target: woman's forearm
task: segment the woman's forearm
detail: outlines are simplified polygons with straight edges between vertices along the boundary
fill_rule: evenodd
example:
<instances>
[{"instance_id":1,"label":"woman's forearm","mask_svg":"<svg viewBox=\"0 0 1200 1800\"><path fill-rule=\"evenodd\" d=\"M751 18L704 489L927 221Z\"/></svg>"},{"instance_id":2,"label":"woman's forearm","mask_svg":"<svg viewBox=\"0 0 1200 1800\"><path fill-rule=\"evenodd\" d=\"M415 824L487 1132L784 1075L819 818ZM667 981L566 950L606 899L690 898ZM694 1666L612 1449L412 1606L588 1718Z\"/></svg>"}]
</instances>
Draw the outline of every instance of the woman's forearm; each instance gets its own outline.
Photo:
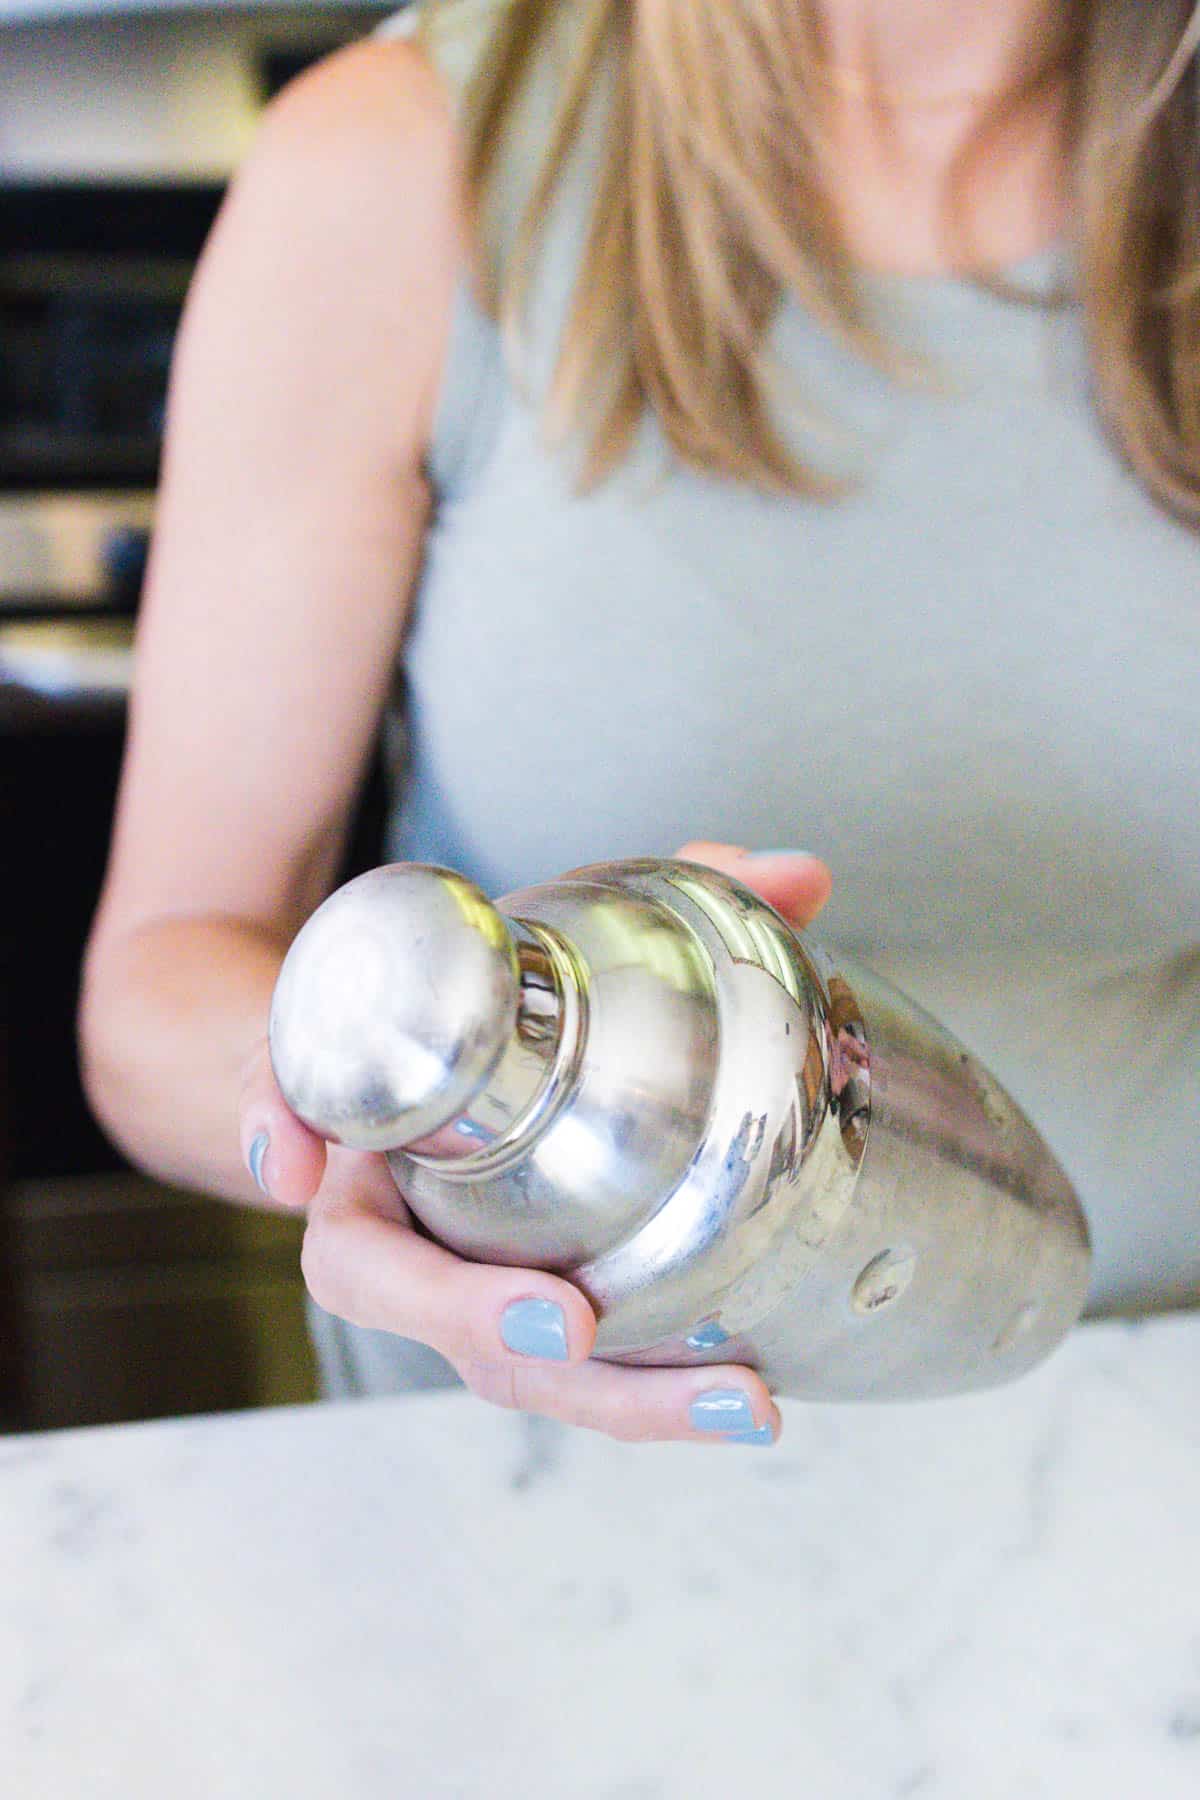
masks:
<instances>
[{"instance_id":1,"label":"woman's forearm","mask_svg":"<svg viewBox=\"0 0 1200 1800\"><path fill-rule=\"evenodd\" d=\"M262 1204L262 1198L243 1161L239 1141L239 1102L247 1068L265 1033L274 982L287 947L284 938L242 919L182 919L165 920L93 941L86 957L79 1021L82 1072L88 1097L101 1123L132 1162L152 1174L229 1200Z\"/></svg>"}]
</instances>

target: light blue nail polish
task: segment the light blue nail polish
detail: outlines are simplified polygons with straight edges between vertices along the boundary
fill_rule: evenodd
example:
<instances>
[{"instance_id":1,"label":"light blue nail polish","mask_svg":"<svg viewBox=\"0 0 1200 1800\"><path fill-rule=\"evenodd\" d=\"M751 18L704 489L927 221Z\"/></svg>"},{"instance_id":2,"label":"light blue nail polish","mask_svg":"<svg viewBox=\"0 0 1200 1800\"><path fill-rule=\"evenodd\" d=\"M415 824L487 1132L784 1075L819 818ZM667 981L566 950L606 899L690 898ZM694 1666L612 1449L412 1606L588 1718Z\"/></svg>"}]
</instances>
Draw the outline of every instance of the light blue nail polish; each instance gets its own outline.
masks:
<instances>
[{"instance_id":1,"label":"light blue nail polish","mask_svg":"<svg viewBox=\"0 0 1200 1800\"><path fill-rule=\"evenodd\" d=\"M264 1131L257 1134L251 1143L248 1154L248 1166L257 1186L264 1195L270 1198L269 1191L264 1176L263 1165L269 1145L269 1134Z\"/></svg>"},{"instance_id":2,"label":"light blue nail polish","mask_svg":"<svg viewBox=\"0 0 1200 1800\"><path fill-rule=\"evenodd\" d=\"M708 1389L693 1400L688 1411L693 1429L727 1434L754 1431L753 1409L747 1395L740 1388Z\"/></svg>"},{"instance_id":3,"label":"light blue nail polish","mask_svg":"<svg viewBox=\"0 0 1200 1800\"><path fill-rule=\"evenodd\" d=\"M801 849L791 848L778 848L752 851L745 854L743 860L752 861L775 859L785 857L811 857L813 853Z\"/></svg>"},{"instance_id":4,"label":"light blue nail polish","mask_svg":"<svg viewBox=\"0 0 1200 1800\"><path fill-rule=\"evenodd\" d=\"M755 1430L729 1434L722 1441L732 1444L761 1445L766 1446L772 1445L775 1441L770 1425L765 1425Z\"/></svg>"},{"instance_id":5,"label":"light blue nail polish","mask_svg":"<svg viewBox=\"0 0 1200 1800\"><path fill-rule=\"evenodd\" d=\"M566 1361L569 1355L563 1309L556 1303L545 1299L531 1298L512 1302L506 1307L501 1320L501 1336L506 1346L516 1353L545 1360Z\"/></svg>"},{"instance_id":6,"label":"light blue nail polish","mask_svg":"<svg viewBox=\"0 0 1200 1800\"><path fill-rule=\"evenodd\" d=\"M709 1321L700 1325L685 1338L686 1345L693 1350L703 1350L718 1347L729 1341L729 1334L715 1321Z\"/></svg>"}]
</instances>

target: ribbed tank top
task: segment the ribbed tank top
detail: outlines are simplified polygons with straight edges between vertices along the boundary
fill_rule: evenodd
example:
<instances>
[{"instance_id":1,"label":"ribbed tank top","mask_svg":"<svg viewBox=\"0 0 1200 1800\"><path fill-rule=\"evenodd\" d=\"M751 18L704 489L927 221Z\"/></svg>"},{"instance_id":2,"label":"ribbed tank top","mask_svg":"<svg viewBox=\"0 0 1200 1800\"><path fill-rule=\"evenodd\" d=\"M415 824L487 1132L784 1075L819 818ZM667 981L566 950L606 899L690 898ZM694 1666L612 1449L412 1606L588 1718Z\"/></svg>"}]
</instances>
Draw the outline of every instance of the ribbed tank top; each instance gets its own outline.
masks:
<instances>
[{"instance_id":1,"label":"ribbed tank top","mask_svg":"<svg viewBox=\"0 0 1200 1800\"><path fill-rule=\"evenodd\" d=\"M852 496L830 503L765 495L670 463L653 419L645 421L629 465L587 497L575 492L569 464L543 440L538 401L576 269L595 161L586 139L553 214L535 290L530 366L514 381L494 325L460 284L428 465L435 503L402 671L403 723L392 730L397 791L389 854L451 864L497 895L593 860L669 852L690 836L813 850L832 866L835 892L810 935L860 956L938 1016L989 1064L1045 1135L1079 1188L1095 1241L1092 1311L1200 1301L1200 538L1154 506L1107 443L1091 404L1080 310L1019 304L955 279L864 276L865 289L896 339L934 358L938 381L904 386L856 361L790 300L780 310L774 345L804 404L780 394L784 427L860 480ZM438 0L431 53L456 92L485 43L497 0ZM514 210L540 141L535 119L510 158L499 211ZM1013 272L1034 291L1069 274L1068 252L1056 247ZM553 49L529 103L545 112L557 78ZM383 30L411 29L411 8Z\"/></svg>"}]
</instances>

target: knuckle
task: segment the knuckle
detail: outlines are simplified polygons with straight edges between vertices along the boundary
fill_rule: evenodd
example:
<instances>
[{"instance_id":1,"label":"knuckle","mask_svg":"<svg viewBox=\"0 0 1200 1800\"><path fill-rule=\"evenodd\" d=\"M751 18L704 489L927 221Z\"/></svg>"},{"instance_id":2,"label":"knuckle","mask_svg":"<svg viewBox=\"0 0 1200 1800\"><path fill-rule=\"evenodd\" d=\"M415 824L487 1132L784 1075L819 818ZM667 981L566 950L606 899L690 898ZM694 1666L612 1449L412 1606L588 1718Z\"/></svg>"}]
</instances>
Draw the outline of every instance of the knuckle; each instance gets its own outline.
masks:
<instances>
[{"instance_id":1,"label":"knuckle","mask_svg":"<svg viewBox=\"0 0 1200 1800\"><path fill-rule=\"evenodd\" d=\"M512 1395L510 1404L516 1409L525 1412L535 1412L553 1416L562 1412L558 1387L552 1376L548 1380L546 1370L517 1361L508 1363L504 1373L505 1390Z\"/></svg>"},{"instance_id":2,"label":"knuckle","mask_svg":"<svg viewBox=\"0 0 1200 1800\"><path fill-rule=\"evenodd\" d=\"M469 1360L462 1365L461 1372L466 1386L476 1397L505 1410L520 1410L521 1404L517 1390L516 1371L512 1365L493 1361Z\"/></svg>"},{"instance_id":3,"label":"knuckle","mask_svg":"<svg viewBox=\"0 0 1200 1800\"><path fill-rule=\"evenodd\" d=\"M602 1409L592 1408L587 1417L577 1421L617 1444L645 1444L663 1433L656 1431L643 1409L611 1404Z\"/></svg>"},{"instance_id":4,"label":"knuckle","mask_svg":"<svg viewBox=\"0 0 1200 1800\"><path fill-rule=\"evenodd\" d=\"M457 1366L484 1369L493 1361L485 1347L482 1330L470 1307L470 1298L455 1275L431 1275L424 1293L423 1316L430 1332L437 1337L436 1349Z\"/></svg>"},{"instance_id":5,"label":"knuckle","mask_svg":"<svg viewBox=\"0 0 1200 1800\"><path fill-rule=\"evenodd\" d=\"M608 1436L616 1441L629 1444L652 1441L661 1434L655 1431L650 1423L636 1414L622 1411L604 1422L600 1428Z\"/></svg>"},{"instance_id":6,"label":"knuckle","mask_svg":"<svg viewBox=\"0 0 1200 1800\"><path fill-rule=\"evenodd\" d=\"M264 1090L269 1091L275 1086L269 1058L268 1040L265 1036L256 1043L243 1064L240 1091L243 1105L262 1096Z\"/></svg>"}]
</instances>

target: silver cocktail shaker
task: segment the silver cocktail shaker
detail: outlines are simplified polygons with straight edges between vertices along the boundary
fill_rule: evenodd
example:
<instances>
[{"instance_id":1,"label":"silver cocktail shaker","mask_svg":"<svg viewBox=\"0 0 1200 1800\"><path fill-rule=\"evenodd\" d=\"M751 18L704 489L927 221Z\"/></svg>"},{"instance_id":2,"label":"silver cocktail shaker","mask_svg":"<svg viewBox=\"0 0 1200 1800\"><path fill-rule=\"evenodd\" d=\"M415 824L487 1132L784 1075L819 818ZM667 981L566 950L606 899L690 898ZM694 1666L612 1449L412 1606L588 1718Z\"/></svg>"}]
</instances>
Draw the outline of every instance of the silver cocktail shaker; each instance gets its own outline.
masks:
<instances>
[{"instance_id":1,"label":"silver cocktail shaker","mask_svg":"<svg viewBox=\"0 0 1200 1800\"><path fill-rule=\"evenodd\" d=\"M307 922L287 955L275 990L269 1031L273 1069L288 1105L326 1139L384 1153L412 1212L434 1238L475 1261L539 1267L566 1275L588 1296L599 1316L598 1357L649 1366L741 1361L758 1368L774 1391L810 1399L899 1399L939 1395L1005 1381L1028 1369L1060 1340L1083 1308L1091 1259L1086 1221L1067 1177L1027 1118L968 1050L915 1004L858 963L828 955L740 883L699 864L648 859L591 866L491 903L475 885L449 870L408 863L375 870L341 887Z\"/></svg>"}]
</instances>

